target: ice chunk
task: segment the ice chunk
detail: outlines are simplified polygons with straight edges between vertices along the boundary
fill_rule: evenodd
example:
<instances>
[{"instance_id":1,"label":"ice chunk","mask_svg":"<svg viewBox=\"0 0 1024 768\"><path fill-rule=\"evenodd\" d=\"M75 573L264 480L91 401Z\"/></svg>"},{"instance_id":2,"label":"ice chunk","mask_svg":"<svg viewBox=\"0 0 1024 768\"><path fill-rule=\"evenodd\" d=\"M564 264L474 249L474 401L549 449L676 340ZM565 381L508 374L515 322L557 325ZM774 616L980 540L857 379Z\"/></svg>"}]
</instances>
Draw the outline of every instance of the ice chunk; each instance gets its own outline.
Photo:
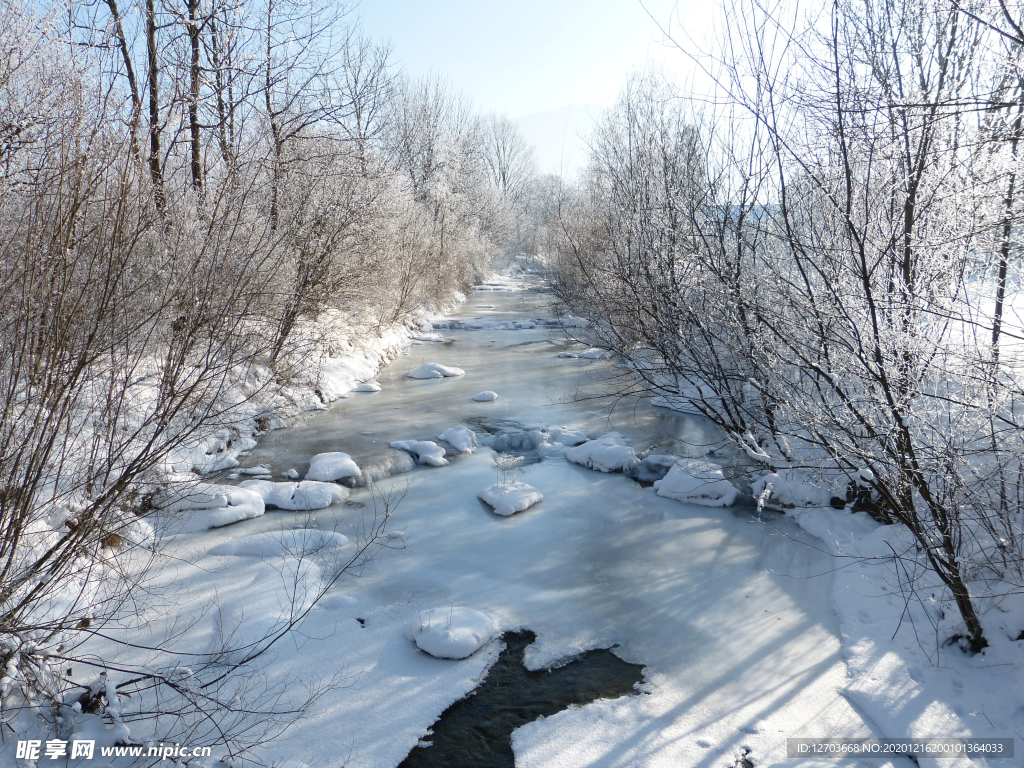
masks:
<instances>
[{"instance_id":1,"label":"ice chunk","mask_svg":"<svg viewBox=\"0 0 1024 768\"><path fill-rule=\"evenodd\" d=\"M496 392L490 391L484 391L477 394L472 397L473 400L479 402L488 402L497 400L498 396Z\"/></svg>"},{"instance_id":2,"label":"ice chunk","mask_svg":"<svg viewBox=\"0 0 1024 768\"><path fill-rule=\"evenodd\" d=\"M434 363L424 363L416 368L407 375L415 379L424 379L463 376L465 372L459 368L446 366Z\"/></svg>"},{"instance_id":3,"label":"ice chunk","mask_svg":"<svg viewBox=\"0 0 1024 768\"><path fill-rule=\"evenodd\" d=\"M543 495L530 485L516 481L506 483L498 483L479 492L477 496L491 506L496 514L507 517L517 512L523 511L535 504L543 500Z\"/></svg>"},{"instance_id":4,"label":"ice chunk","mask_svg":"<svg viewBox=\"0 0 1024 768\"><path fill-rule=\"evenodd\" d=\"M586 442L566 451L566 458L570 461L602 472L627 471L631 469L639 463L634 451L627 445L627 441L618 433L612 432L598 439Z\"/></svg>"},{"instance_id":5,"label":"ice chunk","mask_svg":"<svg viewBox=\"0 0 1024 768\"><path fill-rule=\"evenodd\" d=\"M348 544L348 538L342 534L331 531L324 531L313 529L296 529L260 533L220 544L210 549L209 554L225 556L272 558L288 555L301 556L333 549L339 549Z\"/></svg>"},{"instance_id":6,"label":"ice chunk","mask_svg":"<svg viewBox=\"0 0 1024 768\"><path fill-rule=\"evenodd\" d=\"M419 464L428 464L434 466L445 466L449 462L444 458L445 450L432 441L428 441L406 440L407 441L397 441L390 443L390 447L406 451L415 455Z\"/></svg>"},{"instance_id":7,"label":"ice chunk","mask_svg":"<svg viewBox=\"0 0 1024 768\"><path fill-rule=\"evenodd\" d=\"M438 439L446 442L461 453L472 452L472 450L477 444L477 439L475 434L470 429L462 425L449 428L436 437Z\"/></svg>"},{"instance_id":8,"label":"ice chunk","mask_svg":"<svg viewBox=\"0 0 1024 768\"><path fill-rule=\"evenodd\" d=\"M440 607L419 612L406 626L406 637L415 642L418 648L434 657L446 659L462 659L471 655L491 640L495 631L493 622L489 616L477 610L461 607Z\"/></svg>"},{"instance_id":9,"label":"ice chunk","mask_svg":"<svg viewBox=\"0 0 1024 768\"><path fill-rule=\"evenodd\" d=\"M736 500L738 489L725 479L719 466L699 459L680 459L672 467L664 478L654 483L654 487L659 496L706 506L729 506Z\"/></svg>"},{"instance_id":10,"label":"ice chunk","mask_svg":"<svg viewBox=\"0 0 1024 768\"><path fill-rule=\"evenodd\" d=\"M323 509L336 502L345 501L347 490L334 483L307 481L296 483L277 483L259 479L242 482L239 487L252 490L260 494L264 501L265 505L287 510L306 510Z\"/></svg>"},{"instance_id":11,"label":"ice chunk","mask_svg":"<svg viewBox=\"0 0 1024 768\"><path fill-rule=\"evenodd\" d=\"M381 389L381 385L375 381L369 381L360 384L353 389L354 392L365 393L379 392Z\"/></svg>"},{"instance_id":12,"label":"ice chunk","mask_svg":"<svg viewBox=\"0 0 1024 768\"><path fill-rule=\"evenodd\" d=\"M310 467L305 477L306 480L324 481L328 482L347 477L359 477L360 469L349 454L341 452L330 452L314 456L310 463Z\"/></svg>"}]
</instances>

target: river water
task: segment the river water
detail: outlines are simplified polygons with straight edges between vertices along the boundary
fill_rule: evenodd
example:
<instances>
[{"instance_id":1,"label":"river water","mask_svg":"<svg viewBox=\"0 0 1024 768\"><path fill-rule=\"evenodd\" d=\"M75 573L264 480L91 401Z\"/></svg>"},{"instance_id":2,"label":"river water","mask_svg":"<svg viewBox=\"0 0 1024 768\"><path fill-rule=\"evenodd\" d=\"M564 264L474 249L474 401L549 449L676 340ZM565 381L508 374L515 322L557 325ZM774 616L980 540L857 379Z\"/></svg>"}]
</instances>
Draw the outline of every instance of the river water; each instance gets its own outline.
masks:
<instances>
[{"instance_id":1,"label":"river water","mask_svg":"<svg viewBox=\"0 0 1024 768\"><path fill-rule=\"evenodd\" d=\"M541 671L602 648L643 669L643 684L628 697L619 689L582 706L540 708L538 720L515 720L511 740L516 766L718 766L785 762L788 736L878 736L842 694L848 678L830 595L833 562L814 539L774 512L760 518L750 504L725 509L700 507L668 500L621 474L602 474L567 462L561 454L542 458L524 449L512 473L545 494L542 503L510 518L498 518L475 495L502 475L497 453L483 447L442 467L419 467L352 491L349 501L308 517L282 512L189 539L197 548L280 527L311 524L355 537L384 498L401 499L387 524L394 543L328 594L267 673L271 683L315 673L340 676L316 709L268 747L270 759L300 759L311 765L396 766L414 751L429 752L433 725L445 710L486 682L505 645L498 639L464 661L433 660L405 639L404 625L422 609L459 605L484 611L518 644L514 663ZM391 440L433 439L445 429L463 423L483 434L559 425L596 435L613 429L632 439L635 450L711 456L728 467L737 462L715 431L695 418L653 408L642 397L607 397L627 384L622 371L608 361L558 357L559 352L585 350L554 325L549 295L528 281L510 290L499 284L476 290L440 332L445 341L416 344L379 374L380 393L353 395L266 436L245 464L269 463L276 474L295 467L302 474L313 454L345 450L363 467L395 465ZM274 572L239 558L205 558L193 579L196 598L240 604L255 619L274 610ZM428 380L408 379L408 372L425 361L461 367L464 377ZM472 396L487 389L499 393L496 402L474 402Z\"/></svg>"}]
</instances>

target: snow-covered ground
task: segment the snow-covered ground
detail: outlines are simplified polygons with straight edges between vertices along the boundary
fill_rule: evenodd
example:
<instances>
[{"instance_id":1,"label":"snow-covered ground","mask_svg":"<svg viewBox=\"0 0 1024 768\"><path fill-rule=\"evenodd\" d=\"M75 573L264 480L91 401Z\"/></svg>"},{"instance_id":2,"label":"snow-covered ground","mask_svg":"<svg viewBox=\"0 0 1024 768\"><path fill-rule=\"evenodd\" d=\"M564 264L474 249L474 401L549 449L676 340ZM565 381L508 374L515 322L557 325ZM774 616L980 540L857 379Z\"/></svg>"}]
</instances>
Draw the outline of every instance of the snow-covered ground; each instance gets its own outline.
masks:
<instances>
[{"instance_id":1,"label":"snow-covered ground","mask_svg":"<svg viewBox=\"0 0 1024 768\"><path fill-rule=\"evenodd\" d=\"M646 666L643 694L570 709L520 728L512 735L517 766L732 766L746 749L755 766L854 765L856 761L787 760L786 737L1015 735L1023 708L1020 643L997 643L990 656L965 657L955 648L936 653L900 616L905 604L864 566L832 555L885 547L880 527L864 516L826 510L801 511L796 521L752 506L708 507L666 498L615 469L634 469L633 453L701 457L714 448L716 465L725 463L714 434L693 418L656 411L645 403L621 403L607 416L608 401L567 401L578 385L597 389L614 364L598 356L567 358L564 337L552 328L542 294L503 290L498 283L472 296L445 329L445 343L425 342L379 373L380 392L348 398L267 437L242 463L278 475L294 466L301 477L315 454L344 451L364 471L378 471L375 488L355 487L344 504L304 513L268 509L262 517L211 531L181 533L171 545L173 557L153 589L182 589L194 606L219 606L197 621L190 640L194 648L208 648L228 615L246 638L274 621L301 566L295 549L313 540L319 557L345 557L383 496L403 497L388 526L394 539L364 570L336 584L266 670L268 683L339 674L345 681L328 692L311 714L264 748L261 760L364 768L397 766L446 707L476 687L500 649L497 639L460 661L432 658L409 640L410 625L428 630L426 643L461 643L460 652L488 634L481 612L495 630L529 629L538 634L525 659L530 668L542 668L588 649L612 646L623 659ZM476 452L446 451L447 466L413 466L407 454L459 424L472 428L478 439ZM503 518L476 497L481 488L523 482L543 494L543 503ZM460 368L463 377L417 379L407 375L425 362ZM171 618L155 616L137 645L158 642ZM565 446L579 444L588 461L601 472L567 460ZM501 460L490 446L509 447L528 461ZM493 403L471 400L482 389L502 392ZM614 431L619 435L589 448L587 443ZM617 461L596 461L603 451L616 453ZM562 445L561 450L527 450L537 445ZM910 760L864 764L911 766ZM400 453L388 446L409 440Z\"/></svg>"}]
</instances>

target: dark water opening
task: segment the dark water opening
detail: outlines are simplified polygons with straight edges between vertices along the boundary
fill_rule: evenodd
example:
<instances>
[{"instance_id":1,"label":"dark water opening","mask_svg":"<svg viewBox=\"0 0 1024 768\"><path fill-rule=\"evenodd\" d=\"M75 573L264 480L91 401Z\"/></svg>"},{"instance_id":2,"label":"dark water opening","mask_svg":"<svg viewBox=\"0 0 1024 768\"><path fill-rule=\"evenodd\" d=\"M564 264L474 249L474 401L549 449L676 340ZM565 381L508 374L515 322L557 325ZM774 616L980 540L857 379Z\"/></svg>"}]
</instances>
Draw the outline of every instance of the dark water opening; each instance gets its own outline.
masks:
<instances>
[{"instance_id":1,"label":"dark water opening","mask_svg":"<svg viewBox=\"0 0 1024 768\"><path fill-rule=\"evenodd\" d=\"M583 705L597 700L637 694L635 685L643 681L642 666L624 662L607 649L589 651L562 666L547 670L528 671L523 664L525 648L537 638L532 631L504 634L505 648L481 685L446 710L432 728L433 735L426 737L432 745L415 747L398 768L515 768L510 739L512 731L543 716L548 716L574 705Z\"/></svg>"}]
</instances>

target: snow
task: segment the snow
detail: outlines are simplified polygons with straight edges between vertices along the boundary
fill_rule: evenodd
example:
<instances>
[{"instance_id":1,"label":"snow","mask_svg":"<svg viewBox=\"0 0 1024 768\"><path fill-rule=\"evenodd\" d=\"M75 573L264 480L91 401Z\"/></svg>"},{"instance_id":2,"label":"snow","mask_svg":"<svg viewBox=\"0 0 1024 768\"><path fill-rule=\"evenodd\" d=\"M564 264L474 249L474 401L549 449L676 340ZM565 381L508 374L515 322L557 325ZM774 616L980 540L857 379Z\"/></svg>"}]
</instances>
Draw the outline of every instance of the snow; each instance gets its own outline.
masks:
<instances>
[{"instance_id":1,"label":"snow","mask_svg":"<svg viewBox=\"0 0 1024 768\"><path fill-rule=\"evenodd\" d=\"M677 456L654 454L645 457L639 464L629 471L630 476L642 482L654 483L665 477L678 460Z\"/></svg>"},{"instance_id":2,"label":"snow","mask_svg":"<svg viewBox=\"0 0 1024 768\"><path fill-rule=\"evenodd\" d=\"M209 551L209 555L243 557L273 558L287 556L299 557L345 547L350 540L345 535L332 531L323 531L315 529L290 529L264 532L230 541L213 547Z\"/></svg>"},{"instance_id":3,"label":"snow","mask_svg":"<svg viewBox=\"0 0 1024 768\"><path fill-rule=\"evenodd\" d=\"M735 502L738 492L735 486L725 479L720 466L702 460L692 459L680 459L673 465L664 478L654 483L654 488L659 496L706 506L729 506Z\"/></svg>"},{"instance_id":4,"label":"snow","mask_svg":"<svg viewBox=\"0 0 1024 768\"><path fill-rule=\"evenodd\" d=\"M284 477L294 479L299 479L300 475L296 468L292 468L280 474Z\"/></svg>"},{"instance_id":5,"label":"snow","mask_svg":"<svg viewBox=\"0 0 1024 768\"><path fill-rule=\"evenodd\" d=\"M418 463L440 467L449 464L445 456L445 450L432 441L405 440L391 442L390 447L409 452L415 456Z\"/></svg>"},{"instance_id":6,"label":"snow","mask_svg":"<svg viewBox=\"0 0 1024 768\"><path fill-rule=\"evenodd\" d=\"M415 379L425 379L463 376L465 372L460 368L433 363L424 363L411 371L408 376Z\"/></svg>"},{"instance_id":7,"label":"snow","mask_svg":"<svg viewBox=\"0 0 1024 768\"><path fill-rule=\"evenodd\" d=\"M237 471L242 474L249 475L267 475L271 473L269 465L262 464L253 467L241 468Z\"/></svg>"},{"instance_id":8,"label":"snow","mask_svg":"<svg viewBox=\"0 0 1024 768\"><path fill-rule=\"evenodd\" d=\"M556 357L566 359L574 359L579 358L580 354L576 353L564 351L559 353Z\"/></svg>"},{"instance_id":9,"label":"snow","mask_svg":"<svg viewBox=\"0 0 1024 768\"><path fill-rule=\"evenodd\" d=\"M368 381L360 384L353 389L354 392L363 393L372 393L381 391L381 385L375 381Z\"/></svg>"},{"instance_id":10,"label":"snow","mask_svg":"<svg viewBox=\"0 0 1024 768\"><path fill-rule=\"evenodd\" d=\"M497 400L498 396L496 392L490 391L483 391L473 396L472 400L479 402L489 402Z\"/></svg>"},{"instance_id":11,"label":"snow","mask_svg":"<svg viewBox=\"0 0 1024 768\"><path fill-rule=\"evenodd\" d=\"M589 359L594 360L610 358L610 352L599 348L591 348L579 354L578 357L584 359Z\"/></svg>"},{"instance_id":12,"label":"snow","mask_svg":"<svg viewBox=\"0 0 1024 768\"><path fill-rule=\"evenodd\" d=\"M835 487L821 478L819 474L807 469L796 468L781 470L775 473L765 473L751 484L752 493L767 502L787 507L829 507L832 498L837 495L845 500L846 494L845 487Z\"/></svg>"},{"instance_id":13,"label":"snow","mask_svg":"<svg viewBox=\"0 0 1024 768\"><path fill-rule=\"evenodd\" d=\"M611 472L628 471L639 463L634 451L627 445L627 441L617 432L612 432L598 439L583 443L566 451L566 458L570 461L603 472Z\"/></svg>"},{"instance_id":14,"label":"snow","mask_svg":"<svg viewBox=\"0 0 1024 768\"><path fill-rule=\"evenodd\" d=\"M266 506L287 510L302 511L326 508L336 502L343 502L348 494L346 489L334 483L309 481L294 483L278 483L258 479L241 482L239 487L254 491L262 497Z\"/></svg>"},{"instance_id":15,"label":"snow","mask_svg":"<svg viewBox=\"0 0 1024 768\"><path fill-rule=\"evenodd\" d=\"M181 490L171 490L164 502L158 502L158 507L166 514L187 511L192 512L187 523L187 530L222 527L234 523L262 516L265 512L265 505L261 495L248 489L208 483L199 483Z\"/></svg>"},{"instance_id":16,"label":"snow","mask_svg":"<svg viewBox=\"0 0 1024 768\"><path fill-rule=\"evenodd\" d=\"M437 658L446 659L466 659L490 641L495 633L494 622L489 616L475 609L453 606L436 608L420 611L406 624L406 637L415 643L419 649Z\"/></svg>"},{"instance_id":17,"label":"snow","mask_svg":"<svg viewBox=\"0 0 1024 768\"><path fill-rule=\"evenodd\" d=\"M547 429L548 438L552 443L556 443L571 447L579 445L587 441L587 436L585 432L557 426L549 426Z\"/></svg>"},{"instance_id":18,"label":"snow","mask_svg":"<svg viewBox=\"0 0 1024 768\"><path fill-rule=\"evenodd\" d=\"M473 448L477 446L477 439L475 433L467 427L463 425L459 425L447 429L437 436L437 439L446 442L461 453L472 452Z\"/></svg>"},{"instance_id":19,"label":"snow","mask_svg":"<svg viewBox=\"0 0 1024 768\"><path fill-rule=\"evenodd\" d=\"M348 477L360 477L361 470L349 454L342 452L330 452L316 455L311 460L310 467L305 476L305 480L325 481L329 482Z\"/></svg>"},{"instance_id":20,"label":"snow","mask_svg":"<svg viewBox=\"0 0 1024 768\"><path fill-rule=\"evenodd\" d=\"M496 514L507 517L522 511L543 500L543 495L530 485L518 481L497 483L479 492L477 496L491 506Z\"/></svg>"}]
</instances>

